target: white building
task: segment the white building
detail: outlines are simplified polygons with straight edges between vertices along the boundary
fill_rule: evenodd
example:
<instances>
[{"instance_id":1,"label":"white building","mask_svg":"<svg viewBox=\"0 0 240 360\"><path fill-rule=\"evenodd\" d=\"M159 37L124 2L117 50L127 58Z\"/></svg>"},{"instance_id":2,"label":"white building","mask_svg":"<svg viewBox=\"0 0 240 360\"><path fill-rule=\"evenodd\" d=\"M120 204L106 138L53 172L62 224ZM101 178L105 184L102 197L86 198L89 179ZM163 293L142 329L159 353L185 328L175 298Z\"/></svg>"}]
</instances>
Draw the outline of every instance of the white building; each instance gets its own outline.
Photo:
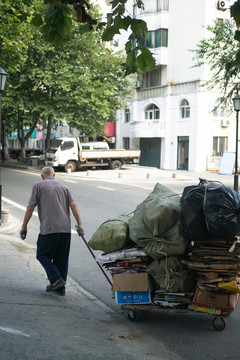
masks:
<instances>
[{"instance_id":1,"label":"white building","mask_svg":"<svg viewBox=\"0 0 240 360\"><path fill-rule=\"evenodd\" d=\"M235 151L235 128L236 124L234 111L229 117L220 112L212 112L219 94L213 91L209 92L201 85L210 77L207 65L200 68L193 68L193 54L190 50L195 49L200 40L207 36L206 26L213 24L213 20L230 18L230 1L204 0L145 0L144 9L137 9L134 0L129 0L128 3L134 16L145 21L148 26L148 34L146 40L146 46L152 50L156 59L157 67L143 75L138 76L137 87L135 95L128 103L128 107L117 112L117 148L137 148L141 149L140 165L157 167L164 169L182 169L194 171L199 171L214 168L213 156L222 155L224 151Z\"/></svg>"}]
</instances>

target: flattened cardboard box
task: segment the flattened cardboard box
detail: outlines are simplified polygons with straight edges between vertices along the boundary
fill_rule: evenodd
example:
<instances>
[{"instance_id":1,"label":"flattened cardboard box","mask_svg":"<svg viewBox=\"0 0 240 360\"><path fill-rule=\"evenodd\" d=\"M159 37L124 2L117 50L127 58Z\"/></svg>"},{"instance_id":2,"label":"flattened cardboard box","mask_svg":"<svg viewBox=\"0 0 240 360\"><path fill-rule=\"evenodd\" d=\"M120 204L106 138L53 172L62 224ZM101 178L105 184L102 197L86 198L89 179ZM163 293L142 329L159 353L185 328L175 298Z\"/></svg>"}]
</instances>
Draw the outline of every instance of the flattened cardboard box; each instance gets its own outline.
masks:
<instances>
[{"instance_id":1,"label":"flattened cardboard box","mask_svg":"<svg viewBox=\"0 0 240 360\"><path fill-rule=\"evenodd\" d=\"M151 295L149 282L147 273L138 273L134 274L115 274L113 278L113 291L115 291L115 298L117 304L146 304L151 303Z\"/></svg>"},{"instance_id":2,"label":"flattened cardboard box","mask_svg":"<svg viewBox=\"0 0 240 360\"><path fill-rule=\"evenodd\" d=\"M192 302L193 304L201 306L210 307L217 309L229 311L233 311L236 308L238 300L239 294L220 294L209 292L204 292L198 289L197 289L195 293L194 298Z\"/></svg>"},{"instance_id":3,"label":"flattened cardboard box","mask_svg":"<svg viewBox=\"0 0 240 360\"><path fill-rule=\"evenodd\" d=\"M125 291L132 292L143 291L147 291L149 286L148 278L148 274L146 273L137 273L133 274L124 273L120 274L115 274L113 277L113 291Z\"/></svg>"}]
</instances>

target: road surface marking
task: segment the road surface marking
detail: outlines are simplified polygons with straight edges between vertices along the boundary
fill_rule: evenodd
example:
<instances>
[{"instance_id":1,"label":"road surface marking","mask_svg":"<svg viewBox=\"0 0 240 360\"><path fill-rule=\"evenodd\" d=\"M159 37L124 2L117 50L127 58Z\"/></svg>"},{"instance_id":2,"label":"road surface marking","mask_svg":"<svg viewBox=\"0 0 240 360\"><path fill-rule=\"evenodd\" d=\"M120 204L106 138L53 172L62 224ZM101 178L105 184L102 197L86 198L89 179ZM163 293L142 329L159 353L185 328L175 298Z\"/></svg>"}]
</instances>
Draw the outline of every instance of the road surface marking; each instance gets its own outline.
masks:
<instances>
[{"instance_id":1,"label":"road surface marking","mask_svg":"<svg viewBox=\"0 0 240 360\"><path fill-rule=\"evenodd\" d=\"M76 181L68 180L63 180L66 182L73 183L78 183Z\"/></svg>"},{"instance_id":2,"label":"road surface marking","mask_svg":"<svg viewBox=\"0 0 240 360\"><path fill-rule=\"evenodd\" d=\"M9 168L7 169L9 170L22 173L26 174L26 170L21 170ZM28 170L28 174L35 175L33 176L38 176L40 179L40 171L39 173L29 172Z\"/></svg>"},{"instance_id":3,"label":"road surface marking","mask_svg":"<svg viewBox=\"0 0 240 360\"><path fill-rule=\"evenodd\" d=\"M26 211L26 207L23 206L11 200L4 197L2 197L2 200L8 203L9 204L10 204L24 211ZM34 211L33 214L34 216L38 217L38 213Z\"/></svg>"},{"instance_id":4,"label":"road surface marking","mask_svg":"<svg viewBox=\"0 0 240 360\"><path fill-rule=\"evenodd\" d=\"M111 191L115 191L115 189L106 187L98 186L97 187L97 188L106 190Z\"/></svg>"},{"instance_id":5,"label":"road surface marking","mask_svg":"<svg viewBox=\"0 0 240 360\"><path fill-rule=\"evenodd\" d=\"M2 331L16 335L22 335L20 336L30 337L30 335L22 332L18 330L10 329L12 328L2 327L0 325L0 330Z\"/></svg>"}]
</instances>

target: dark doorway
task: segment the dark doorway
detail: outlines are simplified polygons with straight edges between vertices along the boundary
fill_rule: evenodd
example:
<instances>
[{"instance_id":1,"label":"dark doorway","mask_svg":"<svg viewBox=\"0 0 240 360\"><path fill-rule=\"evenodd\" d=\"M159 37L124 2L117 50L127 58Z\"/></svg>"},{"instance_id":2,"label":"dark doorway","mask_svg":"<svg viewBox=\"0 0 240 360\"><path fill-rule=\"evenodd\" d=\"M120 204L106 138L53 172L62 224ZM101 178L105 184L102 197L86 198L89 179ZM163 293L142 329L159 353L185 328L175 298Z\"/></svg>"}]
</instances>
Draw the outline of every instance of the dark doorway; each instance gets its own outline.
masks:
<instances>
[{"instance_id":1,"label":"dark doorway","mask_svg":"<svg viewBox=\"0 0 240 360\"><path fill-rule=\"evenodd\" d=\"M189 137L187 136L180 136L182 137L178 137L177 164L177 169L182 170L188 170L189 151Z\"/></svg>"},{"instance_id":2,"label":"dark doorway","mask_svg":"<svg viewBox=\"0 0 240 360\"><path fill-rule=\"evenodd\" d=\"M160 168L161 164L161 138L140 138L140 145L141 155L139 164L142 166L147 166Z\"/></svg>"}]
</instances>

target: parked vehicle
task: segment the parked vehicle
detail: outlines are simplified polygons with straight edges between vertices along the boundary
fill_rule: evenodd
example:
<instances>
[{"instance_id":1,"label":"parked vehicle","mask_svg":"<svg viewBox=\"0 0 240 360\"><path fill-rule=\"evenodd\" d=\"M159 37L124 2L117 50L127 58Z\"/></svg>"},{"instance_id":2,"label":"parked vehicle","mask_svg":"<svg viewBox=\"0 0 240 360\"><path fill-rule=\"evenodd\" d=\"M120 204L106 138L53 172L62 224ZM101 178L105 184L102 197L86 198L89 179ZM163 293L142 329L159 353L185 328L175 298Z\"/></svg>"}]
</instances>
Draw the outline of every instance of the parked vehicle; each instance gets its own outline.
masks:
<instances>
[{"instance_id":1,"label":"parked vehicle","mask_svg":"<svg viewBox=\"0 0 240 360\"><path fill-rule=\"evenodd\" d=\"M27 148L26 151L26 157L30 157L32 156L39 157L44 154L42 149L32 148ZM10 158L15 159L19 159L21 155L21 149L16 149L10 148L8 149Z\"/></svg>"},{"instance_id":2,"label":"parked vehicle","mask_svg":"<svg viewBox=\"0 0 240 360\"><path fill-rule=\"evenodd\" d=\"M81 143L79 137L62 137L51 140L50 145L50 149L47 150L46 155L46 165L54 167L64 167L65 171L69 169L72 171L86 167L88 168L95 167L104 167L117 170L120 169L125 162L136 162L140 156L140 150L127 150L109 149L107 142L95 142Z\"/></svg>"}]
</instances>

